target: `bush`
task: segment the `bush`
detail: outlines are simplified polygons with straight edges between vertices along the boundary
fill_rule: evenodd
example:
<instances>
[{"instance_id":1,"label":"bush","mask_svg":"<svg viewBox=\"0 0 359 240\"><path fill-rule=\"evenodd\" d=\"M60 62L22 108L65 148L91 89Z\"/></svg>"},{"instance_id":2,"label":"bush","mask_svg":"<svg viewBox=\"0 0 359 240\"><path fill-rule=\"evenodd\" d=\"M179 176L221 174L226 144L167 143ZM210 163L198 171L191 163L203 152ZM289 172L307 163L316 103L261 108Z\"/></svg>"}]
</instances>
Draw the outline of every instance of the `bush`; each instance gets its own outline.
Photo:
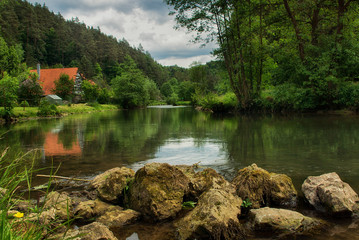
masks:
<instances>
[{"instance_id":1,"label":"bush","mask_svg":"<svg viewBox=\"0 0 359 240\"><path fill-rule=\"evenodd\" d=\"M51 104L46 100L42 100L39 106L37 115L40 116L55 116L60 114L59 110L57 109L56 105L52 104Z\"/></svg>"},{"instance_id":2,"label":"bush","mask_svg":"<svg viewBox=\"0 0 359 240\"><path fill-rule=\"evenodd\" d=\"M204 96L202 96L198 94L193 95L193 101L198 105L205 109L210 110L214 112L230 112L236 109L238 105L238 102L236 97L234 93L229 92L222 96L219 96L213 93L210 93Z\"/></svg>"},{"instance_id":3,"label":"bush","mask_svg":"<svg viewBox=\"0 0 359 240\"><path fill-rule=\"evenodd\" d=\"M337 93L336 100L333 102L336 104L340 107L347 107L357 109L359 109L359 83L347 82L340 86Z\"/></svg>"},{"instance_id":4,"label":"bush","mask_svg":"<svg viewBox=\"0 0 359 240\"><path fill-rule=\"evenodd\" d=\"M110 103L111 99L110 91L105 88L102 89L100 89L98 98L97 99L98 103L103 104L105 104Z\"/></svg>"},{"instance_id":5,"label":"bush","mask_svg":"<svg viewBox=\"0 0 359 240\"><path fill-rule=\"evenodd\" d=\"M166 99L166 103L170 105L177 105L177 103L179 100L179 98L177 94L176 93L172 93L171 96L170 96Z\"/></svg>"}]
</instances>

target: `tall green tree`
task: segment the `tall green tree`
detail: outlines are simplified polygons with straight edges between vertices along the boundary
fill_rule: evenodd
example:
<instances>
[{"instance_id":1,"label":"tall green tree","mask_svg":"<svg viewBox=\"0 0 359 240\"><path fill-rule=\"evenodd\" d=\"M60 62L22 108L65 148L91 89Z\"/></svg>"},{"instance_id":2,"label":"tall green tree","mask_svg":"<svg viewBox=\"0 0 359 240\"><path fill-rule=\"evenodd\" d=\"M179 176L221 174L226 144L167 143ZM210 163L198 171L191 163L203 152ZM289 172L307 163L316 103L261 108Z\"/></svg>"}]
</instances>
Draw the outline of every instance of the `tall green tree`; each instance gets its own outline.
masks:
<instances>
[{"instance_id":1,"label":"tall green tree","mask_svg":"<svg viewBox=\"0 0 359 240\"><path fill-rule=\"evenodd\" d=\"M145 87L147 79L141 71L137 67L134 61L130 56L126 56L125 62L120 65L120 72L118 76L111 81L112 86L114 90L115 97L123 108L132 108L144 106L148 105L149 99L149 94Z\"/></svg>"},{"instance_id":2,"label":"tall green tree","mask_svg":"<svg viewBox=\"0 0 359 240\"><path fill-rule=\"evenodd\" d=\"M198 1L194 0L165 0L167 4L173 6L175 11L170 14L176 14L175 19L180 27L184 27L191 31L197 32L197 36L195 40L207 42L215 40L218 44L219 48L216 52L225 62L232 88L243 108L249 107L253 97L259 94L261 87L261 78L264 58L263 49L263 34L264 28L262 22L264 9L262 1L254 1L250 0L246 1L226 0ZM207 33L204 38L203 33Z\"/></svg>"},{"instance_id":3,"label":"tall green tree","mask_svg":"<svg viewBox=\"0 0 359 240\"><path fill-rule=\"evenodd\" d=\"M74 89L74 80L72 79L70 79L69 75L65 74L61 74L59 78L60 79L55 80L55 89L53 89L53 93L54 93L59 96L63 99L69 100L71 97L72 93Z\"/></svg>"},{"instance_id":4,"label":"tall green tree","mask_svg":"<svg viewBox=\"0 0 359 240\"><path fill-rule=\"evenodd\" d=\"M5 73L4 77L0 80L0 104L5 110L5 115L10 115L10 111L16 106L17 100L18 99L17 92L19 87L19 83L16 77L12 77Z\"/></svg>"}]
</instances>

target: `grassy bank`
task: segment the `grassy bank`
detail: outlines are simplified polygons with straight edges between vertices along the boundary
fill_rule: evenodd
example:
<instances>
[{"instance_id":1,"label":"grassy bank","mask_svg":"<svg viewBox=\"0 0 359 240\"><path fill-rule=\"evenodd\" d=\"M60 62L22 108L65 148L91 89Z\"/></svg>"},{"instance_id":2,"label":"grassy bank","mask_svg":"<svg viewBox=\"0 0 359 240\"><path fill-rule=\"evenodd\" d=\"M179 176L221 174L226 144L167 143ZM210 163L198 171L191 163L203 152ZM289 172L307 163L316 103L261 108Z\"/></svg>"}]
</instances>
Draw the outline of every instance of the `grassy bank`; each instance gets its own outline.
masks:
<instances>
[{"instance_id":1,"label":"grassy bank","mask_svg":"<svg viewBox=\"0 0 359 240\"><path fill-rule=\"evenodd\" d=\"M119 108L115 105L105 105L97 104L92 106L87 104L73 104L71 105L65 105L57 106L57 108L61 115L75 114L82 113L87 113L105 111L113 110L117 110ZM20 119L33 118L38 118L38 107L26 107L25 109L22 107L16 107L12 110L13 116L13 117L22 120ZM0 107L0 111L4 108Z\"/></svg>"}]
</instances>

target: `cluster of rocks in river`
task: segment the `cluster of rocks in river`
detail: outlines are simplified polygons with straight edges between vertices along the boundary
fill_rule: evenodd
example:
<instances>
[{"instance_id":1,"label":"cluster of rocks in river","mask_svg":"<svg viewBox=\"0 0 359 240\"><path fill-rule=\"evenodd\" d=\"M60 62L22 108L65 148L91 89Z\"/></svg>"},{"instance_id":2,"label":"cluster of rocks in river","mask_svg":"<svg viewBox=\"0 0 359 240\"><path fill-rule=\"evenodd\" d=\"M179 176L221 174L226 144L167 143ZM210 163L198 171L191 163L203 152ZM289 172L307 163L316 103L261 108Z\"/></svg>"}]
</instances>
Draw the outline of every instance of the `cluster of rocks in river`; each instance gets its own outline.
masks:
<instances>
[{"instance_id":1,"label":"cluster of rocks in river","mask_svg":"<svg viewBox=\"0 0 359 240\"><path fill-rule=\"evenodd\" d=\"M136 172L128 168L114 168L103 173L94 178L87 187L87 193L91 191L95 194L86 194L86 198L77 196L72 193L51 192L43 203L43 210L40 215L30 214L29 218L44 224L52 224L72 219L83 224L82 227L53 235L53 239L60 239L65 236L84 240L117 239L111 231L112 229L124 227L139 221L155 222L172 221L176 229L176 238L181 240L190 239L245 239L250 236L269 236L280 239L294 238L298 236L311 236L319 233L330 225L323 220L305 216L300 213L289 209L295 209L298 201L297 192L293 185L292 180L285 174L270 173L254 164L238 171L237 176L230 182L225 179L213 169L198 169L196 165L192 166L172 166L168 164L152 163L144 166ZM308 202L316 209L327 213L333 216L350 217L358 213L359 198L349 185L343 182L335 172L315 177L308 177L302 185L302 191ZM192 210L183 210L184 202L190 201L197 205ZM91 200L88 196L94 196Z\"/></svg>"}]
</instances>

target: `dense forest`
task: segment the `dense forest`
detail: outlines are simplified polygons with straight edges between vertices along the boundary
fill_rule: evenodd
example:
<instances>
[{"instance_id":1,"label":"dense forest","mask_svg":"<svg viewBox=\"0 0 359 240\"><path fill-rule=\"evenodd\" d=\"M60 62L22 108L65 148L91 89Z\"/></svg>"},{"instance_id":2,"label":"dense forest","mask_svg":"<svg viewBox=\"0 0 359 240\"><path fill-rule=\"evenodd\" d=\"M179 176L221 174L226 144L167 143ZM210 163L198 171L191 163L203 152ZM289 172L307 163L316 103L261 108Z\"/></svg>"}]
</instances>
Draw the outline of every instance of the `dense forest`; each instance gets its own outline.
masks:
<instances>
[{"instance_id":1,"label":"dense forest","mask_svg":"<svg viewBox=\"0 0 359 240\"><path fill-rule=\"evenodd\" d=\"M232 89L240 103L239 108L246 110L256 108L308 110L349 107L359 108L359 87L357 83L359 79L359 2L352 0L276 0L272 1L256 0L218 0L208 1L186 0L166 0L165 2L174 8L173 14L179 26L197 33L195 40L205 42L216 41L219 47L215 52L225 63Z\"/></svg>"},{"instance_id":2,"label":"dense forest","mask_svg":"<svg viewBox=\"0 0 359 240\"><path fill-rule=\"evenodd\" d=\"M169 14L174 16L178 25L196 33L195 41L206 43L214 40L219 47L213 51L219 60L204 64L194 63L188 69L175 66L166 67L159 64L141 46L133 47L125 40L106 35L98 28L90 27L76 18L65 20L60 13L54 14L44 5L37 4L33 5L24 0L0 1L0 102L8 113L17 104L39 105L42 93L34 75L29 77L28 68L34 68L38 62L44 68L69 67L79 67L80 72L85 78L95 81L95 86L86 81L82 85L84 93L83 99L87 102L116 103L125 108L139 107L157 103L177 104L183 101L189 101L193 104L215 112L242 111L314 111L322 109L336 109L349 108L355 110L359 110L359 17L359 2L350 0L304 0L300 1L288 0L265 1L261 0L232 1L228 0L201 1L191 0L164 0L174 10ZM61 94L64 99L72 101L71 89L64 92L61 88ZM58 86L71 86L65 76L58 81Z\"/></svg>"}]
</instances>

